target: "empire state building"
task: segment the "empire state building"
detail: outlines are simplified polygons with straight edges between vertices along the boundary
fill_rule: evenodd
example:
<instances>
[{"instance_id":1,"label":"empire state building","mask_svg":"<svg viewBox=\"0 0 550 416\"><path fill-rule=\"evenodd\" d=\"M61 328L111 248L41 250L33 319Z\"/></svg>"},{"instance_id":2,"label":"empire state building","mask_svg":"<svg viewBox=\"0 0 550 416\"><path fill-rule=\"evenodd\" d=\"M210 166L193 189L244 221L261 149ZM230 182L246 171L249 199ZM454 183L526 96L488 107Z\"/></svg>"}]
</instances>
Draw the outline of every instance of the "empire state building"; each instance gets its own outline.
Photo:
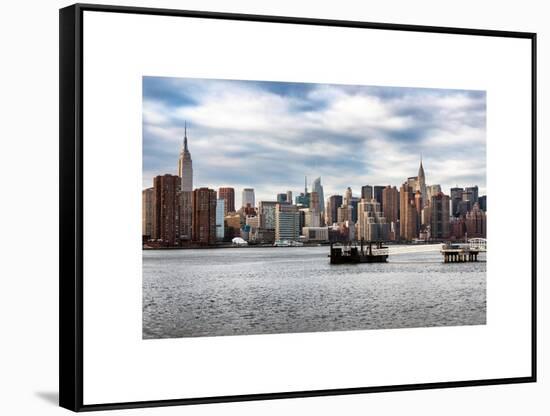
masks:
<instances>
[{"instance_id":1,"label":"empire state building","mask_svg":"<svg viewBox=\"0 0 550 416\"><path fill-rule=\"evenodd\" d=\"M186 123L185 125L185 129L183 145L179 156L178 165L178 175L181 179L181 190L184 191L191 192L193 189L193 172L191 155L188 149L187 135L186 130Z\"/></svg>"}]
</instances>

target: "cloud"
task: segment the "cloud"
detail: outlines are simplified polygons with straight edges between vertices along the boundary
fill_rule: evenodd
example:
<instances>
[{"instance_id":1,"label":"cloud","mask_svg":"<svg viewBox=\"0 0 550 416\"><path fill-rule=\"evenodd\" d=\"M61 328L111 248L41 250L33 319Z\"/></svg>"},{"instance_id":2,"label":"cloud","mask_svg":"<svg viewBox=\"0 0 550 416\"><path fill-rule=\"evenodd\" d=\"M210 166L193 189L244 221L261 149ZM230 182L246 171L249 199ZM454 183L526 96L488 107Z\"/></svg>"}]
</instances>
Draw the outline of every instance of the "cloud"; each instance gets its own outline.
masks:
<instances>
[{"instance_id":1,"label":"cloud","mask_svg":"<svg viewBox=\"0 0 550 416\"><path fill-rule=\"evenodd\" d=\"M479 185L481 194L485 192L486 159L486 96L484 91L476 91L360 86L143 77L143 186L150 186L156 174L175 173L186 121L188 126L189 145L193 160L195 186L207 186L216 189L220 186L234 186L239 204L242 186L256 188L256 200L273 200L277 193L291 190L296 194L304 188L304 174L312 180L321 175L325 195L342 194L348 185L359 195L361 185L394 185L399 187L407 177L416 175L421 154L429 184L440 184L445 192L457 184L462 186Z\"/></svg>"}]
</instances>

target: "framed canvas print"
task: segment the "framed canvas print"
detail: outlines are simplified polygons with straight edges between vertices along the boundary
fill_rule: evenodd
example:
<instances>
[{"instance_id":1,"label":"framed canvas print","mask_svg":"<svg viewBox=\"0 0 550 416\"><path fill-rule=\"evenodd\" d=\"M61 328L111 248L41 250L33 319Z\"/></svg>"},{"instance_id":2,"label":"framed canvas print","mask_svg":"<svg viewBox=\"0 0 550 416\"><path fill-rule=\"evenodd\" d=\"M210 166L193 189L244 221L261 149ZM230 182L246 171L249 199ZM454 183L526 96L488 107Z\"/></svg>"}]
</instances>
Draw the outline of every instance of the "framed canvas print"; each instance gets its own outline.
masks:
<instances>
[{"instance_id":1,"label":"framed canvas print","mask_svg":"<svg viewBox=\"0 0 550 416\"><path fill-rule=\"evenodd\" d=\"M60 10L60 405L76 411L531 382L536 381L536 157L536 35L532 33L93 5L74 5Z\"/></svg>"}]
</instances>

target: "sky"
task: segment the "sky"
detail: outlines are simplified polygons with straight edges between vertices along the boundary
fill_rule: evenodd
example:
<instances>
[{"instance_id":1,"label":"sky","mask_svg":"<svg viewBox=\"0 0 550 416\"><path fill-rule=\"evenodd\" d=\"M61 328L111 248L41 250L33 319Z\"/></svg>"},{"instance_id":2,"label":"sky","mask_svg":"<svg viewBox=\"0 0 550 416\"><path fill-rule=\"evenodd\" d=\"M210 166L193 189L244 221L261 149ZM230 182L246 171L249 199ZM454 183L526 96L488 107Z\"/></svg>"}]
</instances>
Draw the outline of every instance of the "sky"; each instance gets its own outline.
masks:
<instances>
[{"instance_id":1,"label":"sky","mask_svg":"<svg viewBox=\"0 0 550 416\"><path fill-rule=\"evenodd\" d=\"M242 188L255 188L256 201L275 200L276 194L291 190L295 196L304 189L304 176L308 178L308 190L314 178L321 177L325 199L334 194L342 194L349 185L355 197L360 195L362 185L390 185L398 187L410 176L416 176L422 158L427 185L440 184L444 193L449 194L450 187L479 186L481 195L486 194L486 91L277 82L154 77L143 77L143 188L151 187L155 176L168 173L177 175L177 164L187 122L188 145L193 161L194 187L209 187L216 190L224 185L235 188L236 206L240 206Z\"/></svg>"}]
</instances>

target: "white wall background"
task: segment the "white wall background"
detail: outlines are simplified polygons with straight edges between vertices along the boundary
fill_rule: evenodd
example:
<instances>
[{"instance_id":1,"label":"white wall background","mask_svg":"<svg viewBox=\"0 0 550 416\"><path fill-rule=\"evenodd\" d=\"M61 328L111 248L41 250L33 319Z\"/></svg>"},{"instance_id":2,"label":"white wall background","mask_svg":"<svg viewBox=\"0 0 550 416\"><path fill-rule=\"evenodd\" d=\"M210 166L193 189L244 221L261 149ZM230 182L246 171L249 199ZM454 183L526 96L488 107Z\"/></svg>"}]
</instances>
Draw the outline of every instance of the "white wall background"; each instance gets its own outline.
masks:
<instances>
[{"instance_id":1,"label":"white wall background","mask_svg":"<svg viewBox=\"0 0 550 416\"><path fill-rule=\"evenodd\" d=\"M71 3L51 0L47 1L4 2L0 16L0 176L2 184L0 203L0 319L2 339L0 346L0 413L9 415L30 414L49 415L67 413L56 406L57 394L57 247L58 81L58 9ZM515 1L413 1L407 0L355 2L347 0L333 1L263 1L243 0L135 1L120 2L112 0L113 4L313 17L538 32L539 84L539 250L539 383L531 384L330 397L123 411L115 413L132 415L144 414L165 415L186 413L192 415L323 414L446 415L485 414L514 415L520 414L541 415L550 411L549 381L550 365L543 354L549 332L542 329L550 310L541 300L549 295L543 280L543 237L545 233L543 205L550 193L543 193L544 178L550 170L543 168L542 160L550 155L542 140L550 131L544 115L550 112L546 98L550 90L550 40L549 13L545 8L545 2L533 0Z\"/></svg>"}]
</instances>

